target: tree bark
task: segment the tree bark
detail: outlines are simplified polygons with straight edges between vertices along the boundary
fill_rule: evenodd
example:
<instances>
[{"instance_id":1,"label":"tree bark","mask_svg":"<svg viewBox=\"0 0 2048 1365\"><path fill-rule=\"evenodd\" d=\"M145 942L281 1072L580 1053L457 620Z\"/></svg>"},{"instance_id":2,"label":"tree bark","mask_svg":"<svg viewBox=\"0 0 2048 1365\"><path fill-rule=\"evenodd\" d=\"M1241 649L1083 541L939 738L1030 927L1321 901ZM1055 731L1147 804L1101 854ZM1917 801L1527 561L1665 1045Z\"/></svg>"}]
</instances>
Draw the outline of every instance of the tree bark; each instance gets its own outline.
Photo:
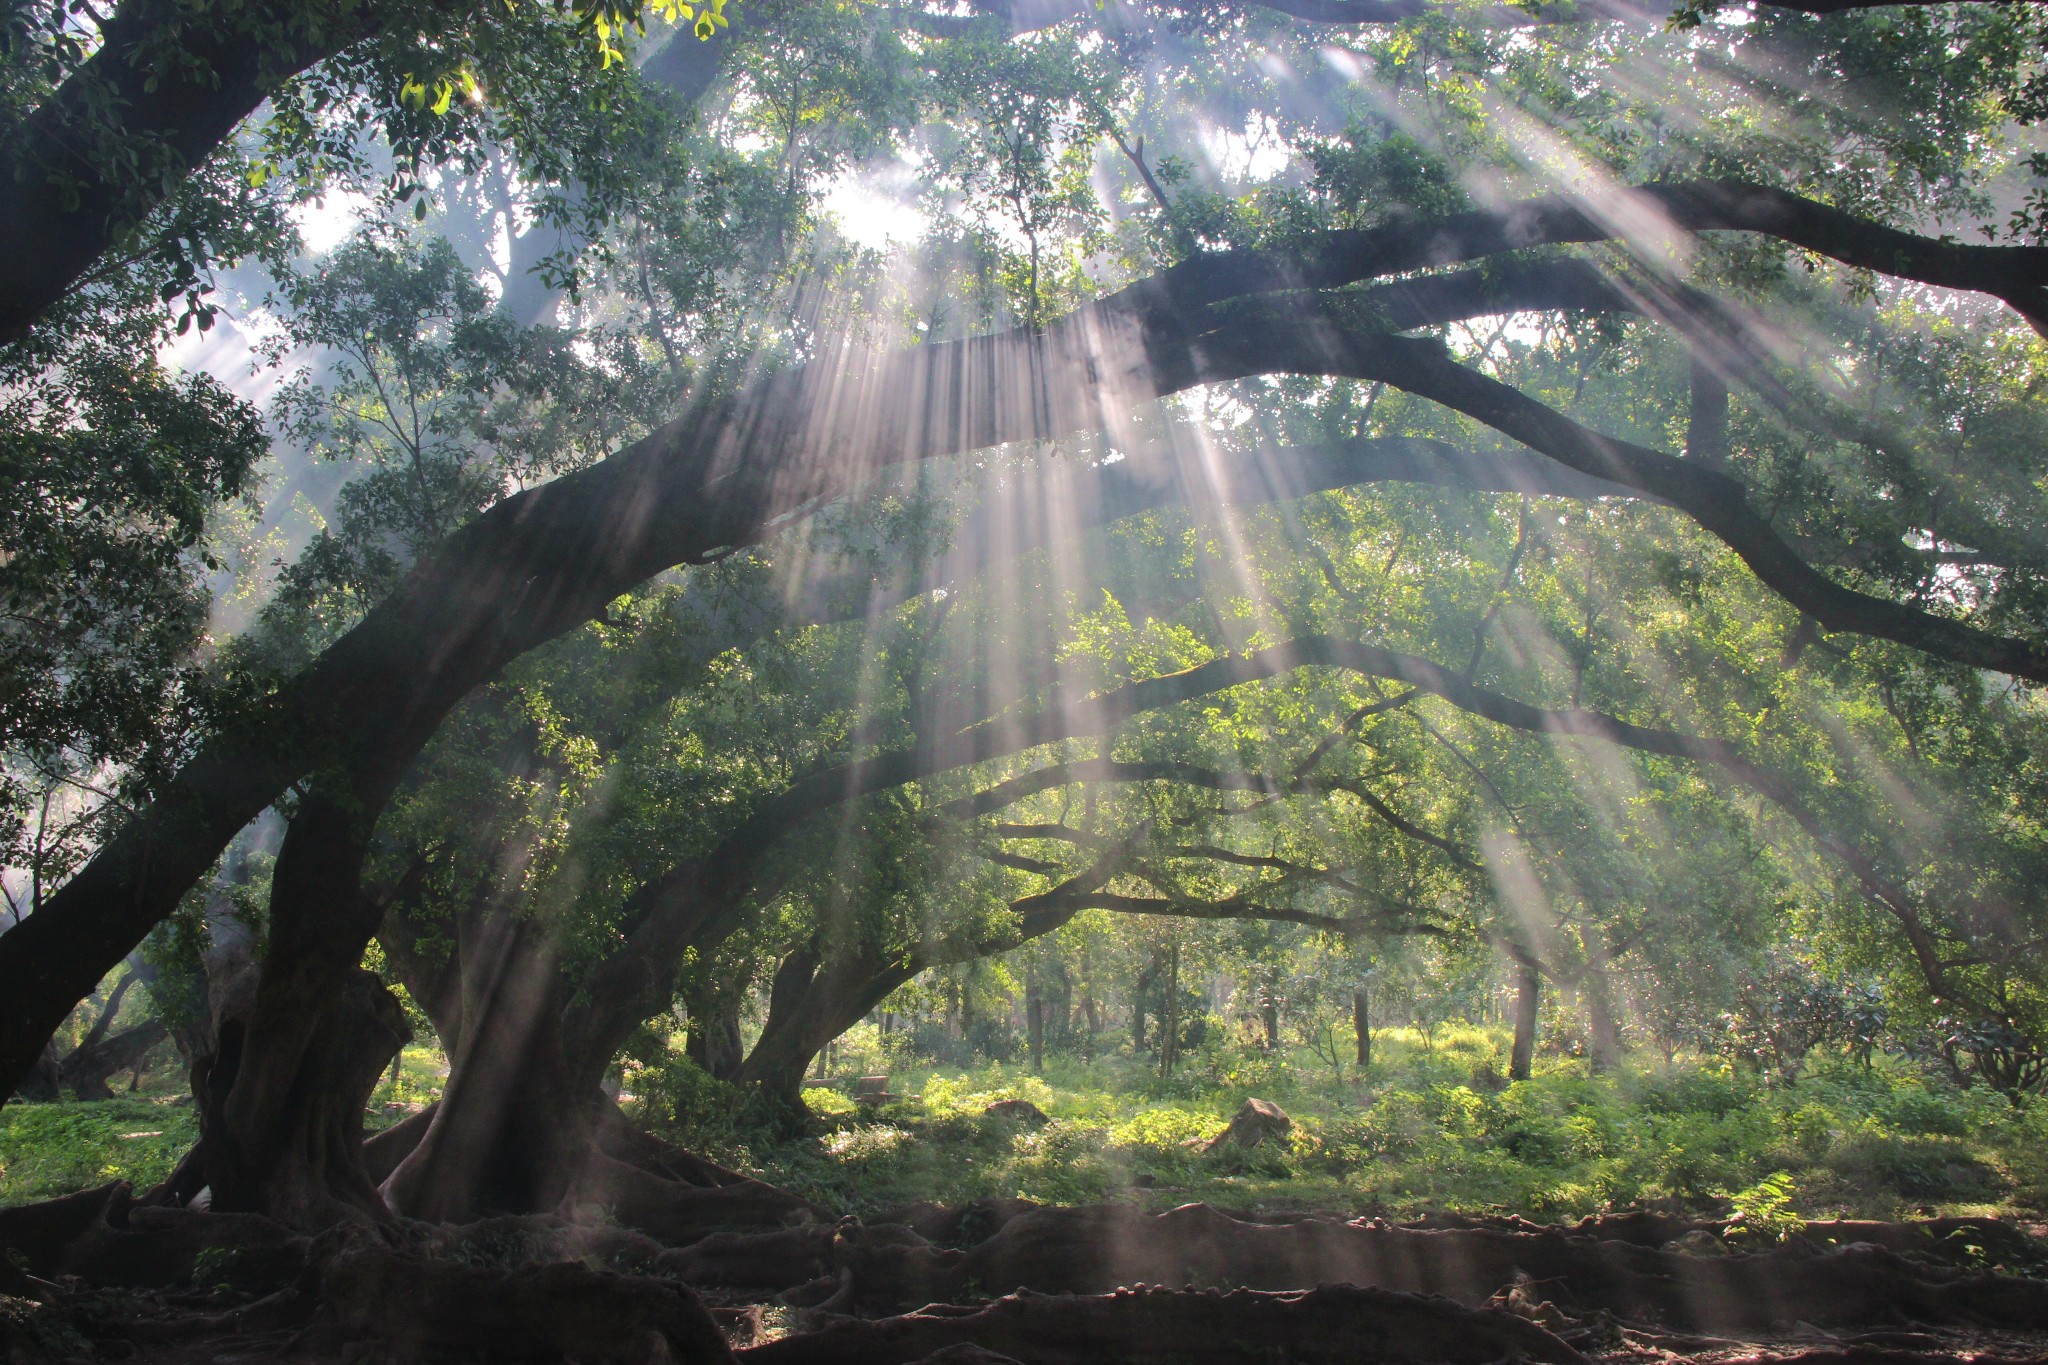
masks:
<instances>
[{"instance_id":1,"label":"tree bark","mask_svg":"<svg viewBox=\"0 0 2048 1365\"><path fill-rule=\"evenodd\" d=\"M20 1078L14 1093L16 1097L41 1102L54 1101L61 1097L61 1060L58 1054L54 1037L50 1037L45 1043L33 1063Z\"/></svg>"},{"instance_id":2,"label":"tree bark","mask_svg":"<svg viewBox=\"0 0 2048 1365\"><path fill-rule=\"evenodd\" d=\"M727 993L692 1010L689 1017L685 1043L686 1056L708 1074L719 1080L733 1080L745 1058L746 1050L740 1026L740 1000L736 994Z\"/></svg>"},{"instance_id":3,"label":"tree bark","mask_svg":"<svg viewBox=\"0 0 2048 1365\"><path fill-rule=\"evenodd\" d=\"M1714 468L1726 467L1729 451L1728 423L1729 411L1729 392L1725 381L1706 361L1695 359L1692 363L1690 377L1690 403L1685 453L1687 458Z\"/></svg>"},{"instance_id":4,"label":"tree bark","mask_svg":"<svg viewBox=\"0 0 2048 1365\"><path fill-rule=\"evenodd\" d=\"M1034 983L1027 988L1026 1015L1027 1039L1031 1070L1035 1073L1042 1074L1044 1070L1045 1020L1045 1002Z\"/></svg>"},{"instance_id":5,"label":"tree bark","mask_svg":"<svg viewBox=\"0 0 2048 1365\"><path fill-rule=\"evenodd\" d=\"M1369 1018L1369 1003L1367 987L1359 986L1353 992L1352 1009L1355 1040L1355 1060L1357 1068L1362 1072L1370 1068L1372 1061L1372 1037Z\"/></svg>"},{"instance_id":6,"label":"tree bark","mask_svg":"<svg viewBox=\"0 0 2048 1365\"><path fill-rule=\"evenodd\" d=\"M117 1072L137 1068L151 1049L169 1037L168 1029L162 1018L151 1018L96 1042L89 1047L83 1045L65 1058L60 1067L60 1082L82 1100L107 1100L115 1097L106 1080Z\"/></svg>"},{"instance_id":7,"label":"tree bark","mask_svg":"<svg viewBox=\"0 0 2048 1365\"><path fill-rule=\"evenodd\" d=\"M1587 1009L1589 1030L1588 1053L1591 1069L1598 1074L1611 1071L1619 1065L1621 1058L1620 1035L1614 1009L1606 952L1596 945L1589 955L1582 984Z\"/></svg>"},{"instance_id":8,"label":"tree bark","mask_svg":"<svg viewBox=\"0 0 2048 1365\"><path fill-rule=\"evenodd\" d=\"M923 968L921 960L896 958L869 946L844 945L822 955L810 946L789 955L778 973L762 1035L734 1076L735 1083L761 1096L772 1113L799 1118L805 1115L800 1086L813 1058Z\"/></svg>"},{"instance_id":9,"label":"tree bark","mask_svg":"<svg viewBox=\"0 0 2048 1365\"><path fill-rule=\"evenodd\" d=\"M599 1083L611 1051L595 1058L570 1051L561 1025L565 991L548 924L503 912L476 923L459 949L463 963L463 1049L450 1059L450 1075L423 1137L383 1183L383 1200L400 1213L430 1221L461 1221L496 1213L525 1213L553 1209L578 1185L597 1150L597 1124L607 1105Z\"/></svg>"},{"instance_id":10,"label":"tree bark","mask_svg":"<svg viewBox=\"0 0 2048 1365\"><path fill-rule=\"evenodd\" d=\"M252 1004L242 1019L232 1070L213 1070L210 1085L220 1097L209 1134L209 1176L219 1210L264 1214L292 1226L323 1227L345 1209L368 1218L383 1218L386 1211L361 1163L360 1112L391 1059L411 1036L398 999L358 966L381 917L383 906L365 895L360 882L368 831L355 804L317 788L304 799L286 834L273 875L268 944Z\"/></svg>"},{"instance_id":11,"label":"tree bark","mask_svg":"<svg viewBox=\"0 0 2048 1365\"><path fill-rule=\"evenodd\" d=\"M1541 978L1534 966L1520 963L1517 967L1513 1038L1509 1074L1511 1080L1528 1080L1531 1075L1537 1032L1541 994Z\"/></svg>"},{"instance_id":12,"label":"tree bark","mask_svg":"<svg viewBox=\"0 0 2048 1365\"><path fill-rule=\"evenodd\" d=\"M401 1004L372 973L353 968L333 1000L310 1015L308 1035L279 1094L244 1087L249 1017L237 1015L220 1021L218 1051L201 1073L203 1142L216 1211L261 1213L289 1227L319 1229L344 1220L381 1218L386 1213L364 1166L361 1149L363 1109L392 1056L410 1037Z\"/></svg>"},{"instance_id":13,"label":"tree bark","mask_svg":"<svg viewBox=\"0 0 2048 1365\"><path fill-rule=\"evenodd\" d=\"M289 0L270 0L200 16L170 0L126 0L100 29L101 47L22 123L3 148L11 191L0 199L0 346L19 340L39 316L75 288L93 264L165 200L280 83L375 32L392 12L368 3L334 6L314 24ZM459 17L468 6L450 5L451 17Z\"/></svg>"}]
</instances>

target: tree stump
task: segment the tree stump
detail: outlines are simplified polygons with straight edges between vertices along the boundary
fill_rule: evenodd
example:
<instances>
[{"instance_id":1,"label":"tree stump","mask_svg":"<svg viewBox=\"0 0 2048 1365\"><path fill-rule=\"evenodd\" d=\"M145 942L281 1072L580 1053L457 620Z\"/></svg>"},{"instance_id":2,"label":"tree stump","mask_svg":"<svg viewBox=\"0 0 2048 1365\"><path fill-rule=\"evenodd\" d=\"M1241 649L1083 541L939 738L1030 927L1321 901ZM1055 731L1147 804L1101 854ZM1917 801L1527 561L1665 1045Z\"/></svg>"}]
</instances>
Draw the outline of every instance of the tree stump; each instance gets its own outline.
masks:
<instances>
[{"instance_id":1,"label":"tree stump","mask_svg":"<svg viewBox=\"0 0 2048 1365\"><path fill-rule=\"evenodd\" d=\"M1040 1128L1050 1123L1052 1119L1030 1101L1021 1099L1007 1099L990 1104L984 1111L985 1116L1003 1119L1021 1126Z\"/></svg>"},{"instance_id":2,"label":"tree stump","mask_svg":"<svg viewBox=\"0 0 2048 1365\"><path fill-rule=\"evenodd\" d=\"M1284 1138L1293 1128L1292 1120L1279 1106L1269 1101L1249 1097L1233 1117L1227 1129L1204 1148L1206 1154L1214 1154L1232 1147L1248 1151L1258 1148L1269 1139Z\"/></svg>"}]
</instances>

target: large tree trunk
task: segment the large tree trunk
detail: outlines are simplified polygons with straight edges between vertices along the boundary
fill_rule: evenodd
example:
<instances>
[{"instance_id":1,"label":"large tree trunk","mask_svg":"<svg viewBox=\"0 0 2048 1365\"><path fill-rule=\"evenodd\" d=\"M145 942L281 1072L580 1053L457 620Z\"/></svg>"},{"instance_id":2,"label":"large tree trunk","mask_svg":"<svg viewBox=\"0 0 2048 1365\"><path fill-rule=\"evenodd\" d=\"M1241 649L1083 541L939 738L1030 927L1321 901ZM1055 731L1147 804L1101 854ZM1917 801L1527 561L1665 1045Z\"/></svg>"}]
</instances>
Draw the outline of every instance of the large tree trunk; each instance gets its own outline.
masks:
<instances>
[{"instance_id":1,"label":"large tree trunk","mask_svg":"<svg viewBox=\"0 0 2048 1365\"><path fill-rule=\"evenodd\" d=\"M449 1080L423 1137L383 1184L385 1199L399 1213L432 1221L461 1221L493 1213L523 1213L553 1209L576 1188L597 1148L597 1124L607 1104L599 1083L610 1052L595 1059L567 1051L562 1024L564 986L548 926L503 913L474 926L473 935L461 944L463 1046L452 1058Z\"/></svg>"},{"instance_id":2,"label":"large tree trunk","mask_svg":"<svg viewBox=\"0 0 2048 1365\"><path fill-rule=\"evenodd\" d=\"M218 1210L261 1213L292 1226L323 1227L344 1216L382 1218L386 1211L361 1162L361 1110L385 1069L411 1035L398 1000L359 965L384 908L363 894L360 880L368 836L358 802L316 790L305 798L289 826L273 875L268 946L250 1007L234 1021L234 1038L222 1020L218 1059L209 1072L208 1174Z\"/></svg>"},{"instance_id":3,"label":"large tree trunk","mask_svg":"<svg viewBox=\"0 0 2048 1365\"><path fill-rule=\"evenodd\" d=\"M410 1036L401 1004L372 973L352 968L337 998L319 1011L284 1090L265 1094L244 1087L251 1026L244 1015L221 1019L217 1054L196 1069L204 1099L202 1126L206 1173L216 1209L225 1212L260 1212L288 1226L317 1229L345 1219L382 1217L384 1207L364 1167L361 1149L363 1108L391 1058ZM238 1123L235 1098L245 1101Z\"/></svg>"},{"instance_id":4,"label":"large tree trunk","mask_svg":"<svg viewBox=\"0 0 2048 1365\"><path fill-rule=\"evenodd\" d=\"M1514 1027L1509 1076L1513 1080L1526 1080L1531 1076L1541 996L1541 978L1533 966L1524 964L1517 966Z\"/></svg>"},{"instance_id":5,"label":"large tree trunk","mask_svg":"<svg viewBox=\"0 0 2048 1365\"><path fill-rule=\"evenodd\" d=\"M61 1060L53 1037L44 1043L41 1051L31 1067L22 1076L14 1093L21 1099L44 1102L60 1099Z\"/></svg>"},{"instance_id":6,"label":"large tree trunk","mask_svg":"<svg viewBox=\"0 0 2048 1365\"><path fill-rule=\"evenodd\" d=\"M67 1089L79 1099L91 1101L114 1098L106 1079L117 1072L136 1066L150 1049L169 1035L162 1019L154 1017L113 1034L109 1031L127 996L140 977L139 970L132 970L117 983L79 1044L60 1058L53 1043L46 1046L43 1057L18 1090L23 1098L47 1101L58 1100Z\"/></svg>"},{"instance_id":7,"label":"large tree trunk","mask_svg":"<svg viewBox=\"0 0 2048 1365\"><path fill-rule=\"evenodd\" d=\"M82 1100L107 1100L113 1098L113 1092L107 1083L109 1077L118 1072L137 1068L151 1049L170 1036L162 1018L152 1018L77 1049L64 1059L60 1067L60 1082Z\"/></svg>"}]
</instances>

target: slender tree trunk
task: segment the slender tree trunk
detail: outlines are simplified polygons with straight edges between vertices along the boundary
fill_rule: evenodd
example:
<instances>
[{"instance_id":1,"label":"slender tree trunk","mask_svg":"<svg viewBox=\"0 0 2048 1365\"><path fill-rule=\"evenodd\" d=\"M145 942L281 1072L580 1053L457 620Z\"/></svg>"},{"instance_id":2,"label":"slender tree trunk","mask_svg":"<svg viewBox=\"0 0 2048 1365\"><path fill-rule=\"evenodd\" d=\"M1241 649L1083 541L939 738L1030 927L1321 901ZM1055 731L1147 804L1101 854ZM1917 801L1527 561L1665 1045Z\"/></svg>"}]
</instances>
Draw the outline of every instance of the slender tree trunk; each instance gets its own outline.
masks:
<instances>
[{"instance_id":1,"label":"slender tree trunk","mask_svg":"<svg viewBox=\"0 0 2048 1365\"><path fill-rule=\"evenodd\" d=\"M745 1048L740 1019L741 1000L735 995L720 998L691 1013L685 1044L686 1055L708 1074L719 1080L732 1080L744 1060Z\"/></svg>"},{"instance_id":2,"label":"slender tree trunk","mask_svg":"<svg viewBox=\"0 0 2048 1365\"><path fill-rule=\"evenodd\" d=\"M1692 363L1690 381L1690 408L1686 444L1686 458L1710 466L1726 466L1729 444L1728 432L1729 394L1726 384L1713 368L1696 358Z\"/></svg>"},{"instance_id":3,"label":"slender tree trunk","mask_svg":"<svg viewBox=\"0 0 2048 1365\"><path fill-rule=\"evenodd\" d=\"M1367 988L1360 986L1354 990L1352 1003L1356 1050L1355 1057L1356 1065L1361 1072L1369 1068L1372 1062L1372 1040L1368 1009L1369 1001Z\"/></svg>"},{"instance_id":4,"label":"slender tree trunk","mask_svg":"<svg viewBox=\"0 0 2048 1365\"><path fill-rule=\"evenodd\" d=\"M1533 966L1522 965L1518 967L1513 1040L1509 1074L1511 1080L1527 1080L1531 1074L1536 1039L1541 993L1541 978Z\"/></svg>"},{"instance_id":5,"label":"slender tree trunk","mask_svg":"<svg viewBox=\"0 0 2048 1365\"><path fill-rule=\"evenodd\" d=\"M1166 996L1163 1010L1160 1051L1162 1073L1170 1076L1178 1060L1180 1025L1180 946L1176 943L1169 947L1167 960Z\"/></svg>"},{"instance_id":6,"label":"slender tree trunk","mask_svg":"<svg viewBox=\"0 0 2048 1365\"><path fill-rule=\"evenodd\" d=\"M1026 1015L1027 1035L1031 1067L1034 1073L1042 1073L1044 1069L1044 1024L1045 1006L1043 998L1034 986L1027 989Z\"/></svg>"},{"instance_id":7,"label":"slender tree trunk","mask_svg":"<svg viewBox=\"0 0 2048 1365\"><path fill-rule=\"evenodd\" d=\"M1620 1039L1605 956L1603 952L1589 961L1583 987L1589 1021L1589 1061L1593 1072L1601 1073L1613 1070L1620 1063Z\"/></svg>"}]
</instances>

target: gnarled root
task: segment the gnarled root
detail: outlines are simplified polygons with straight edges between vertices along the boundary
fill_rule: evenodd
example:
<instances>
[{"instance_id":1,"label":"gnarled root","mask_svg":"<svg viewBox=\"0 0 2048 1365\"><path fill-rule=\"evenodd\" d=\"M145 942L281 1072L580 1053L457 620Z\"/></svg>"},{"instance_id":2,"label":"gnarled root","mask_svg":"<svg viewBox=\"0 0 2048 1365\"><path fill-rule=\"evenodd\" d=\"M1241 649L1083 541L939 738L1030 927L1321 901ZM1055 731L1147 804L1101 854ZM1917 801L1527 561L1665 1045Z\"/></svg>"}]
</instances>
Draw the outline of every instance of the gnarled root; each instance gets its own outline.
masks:
<instances>
[{"instance_id":1,"label":"gnarled root","mask_svg":"<svg viewBox=\"0 0 2048 1365\"><path fill-rule=\"evenodd\" d=\"M1198 1204L1154 1216L1120 1206L1037 1210L1014 1218L952 1268L934 1251L925 1258L935 1276L956 1273L996 1293L1025 1286L1048 1292L1099 1292L1119 1284L1158 1282L1233 1284L1276 1290L1336 1282L1436 1294L1478 1304L1522 1274L1544 1281L1561 1304L1714 1332L1766 1331L1786 1323L1873 1323L1905 1318L2022 1329L2048 1326L2048 1284L2010 1276L1962 1273L1912 1261L1868 1243L1822 1251L1805 1243L1760 1252L1702 1256L1555 1231L1514 1232L1482 1228L1434 1231L1318 1220L1276 1226L1245 1223Z\"/></svg>"},{"instance_id":2,"label":"gnarled root","mask_svg":"<svg viewBox=\"0 0 2048 1365\"><path fill-rule=\"evenodd\" d=\"M967 1345L1030 1365L1091 1365L1109 1359L1134 1365L1219 1365L1283 1359L1302 1365L1488 1365L1507 1358L1557 1365L1584 1365L1584 1357L1543 1328L1511 1314L1466 1308L1442 1299L1340 1285L1293 1293L1175 1291L1140 1288L1093 1296L1016 1294L978 1309L931 1309L879 1321L846 1321L807 1335L790 1337L741 1353L743 1365L907 1365Z\"/></svg>"},{"instance_id":3,"label":"gnarled root","mask_svg":"<svg viewBox=\"0 0 2048 1365\"><path fill-rule=\"evenodd\" d=\"M835 1309L886 1312L959 1297L970 1283L988 1292L1100 1293L1131 1284L1229 1285L1280 1292L1336 1283L1441 1295L1477 1306L1522 1277L1540 1280L1560 1307L1699 1331L1762 1334L1793 1323L1870 1324L1901 1319L2025 1329L2048 1326L2048 1284L2013 1276L1963 1272L1863 1241L1829 1248L1804 1239L1769 1249L1743 1249L1693 1225L1703 1255L1649 1244L1662 1229L1623 1223L1624 1237L1602 1238L1600 1223L1559 1230L1521 1223L1431 1229L1313 1218L1280 1224L1239 1221L1199 1204L1152 1216L1130 1206L990 1210L998 1230L965 1252L934 1245L911 1229L840 1224L826 1247L821 1230L712 1238L664 1259L663 1269L695 1284L793 1291L804 1303L824 1299ZM1887 1224L1887 1241L1926 1252L1938 1245L1932 1234ZM963 1229L932 1210L916 1210L921 1227L941 1235Z\"/></svg>"},{"instance_id":4,"label":"gnarled root","mask_svg":"<svg viewBox=\"0 0 2048 1365\"><path fill-rule=\"evenodd\" d=\"M690 1290L671 1281L599 1271L574 1262L505 1269L481 1268L395 1250L362 1229L343 1228L318 1248L320 1294L346 1329L402 1351L473 1351L508 1359L614 1360L639 1365L732 1362L732 1352L709 1313Z\"/></svg>"},{"instance_id":5,"label":"gnarled root","mask_svg":"<svg viewBox=\"0 0 2048 1365\"><path fill-rule=\"evenodd\" d=\"M19 1255L29 1273L45 1279L55 1274L65 1249L90 1227L107 1219L110 1208L123 1208L132 1188L126 1181L117 1182L29 1205L0 1209L0 1253L11 1251Z\"/></svg>"},{"instance_id":6,"label":"gnarled root","mask_svg":"<svg viewBox=\"0 0 2048 1365\"><path fill-rule=\"evenodd\" d=\"M304 1268L309 1239L258 1215L204 1213L177 1208L151 1207L135 1203L128 1182L118 1183L35 1205L0 1211L0 1249L19 1251L30 1273L44 1279L71 1274L97 1286L160 1287L190 1283L204 1260L207 1273L240 1289L266 1293L289 1285Z\"/></svg>"},{"instance_id":7,"label":"gnarled root","mask_svg":"<svg viewBox=\"0 0 2048 1365\"><path fill-rule=\"evenodd\" d=\"M719 1231L741 1228L771 1228L818 1219L819 1211L805 1200L766 1183L741 1176L732 1182L708 1185L685 1184L601 1153L594 1155L585 1176L570 1202L577 1206L602 1208L618 1223L672 1245L684 1245Z\"/></svg>"}]
</instances>

